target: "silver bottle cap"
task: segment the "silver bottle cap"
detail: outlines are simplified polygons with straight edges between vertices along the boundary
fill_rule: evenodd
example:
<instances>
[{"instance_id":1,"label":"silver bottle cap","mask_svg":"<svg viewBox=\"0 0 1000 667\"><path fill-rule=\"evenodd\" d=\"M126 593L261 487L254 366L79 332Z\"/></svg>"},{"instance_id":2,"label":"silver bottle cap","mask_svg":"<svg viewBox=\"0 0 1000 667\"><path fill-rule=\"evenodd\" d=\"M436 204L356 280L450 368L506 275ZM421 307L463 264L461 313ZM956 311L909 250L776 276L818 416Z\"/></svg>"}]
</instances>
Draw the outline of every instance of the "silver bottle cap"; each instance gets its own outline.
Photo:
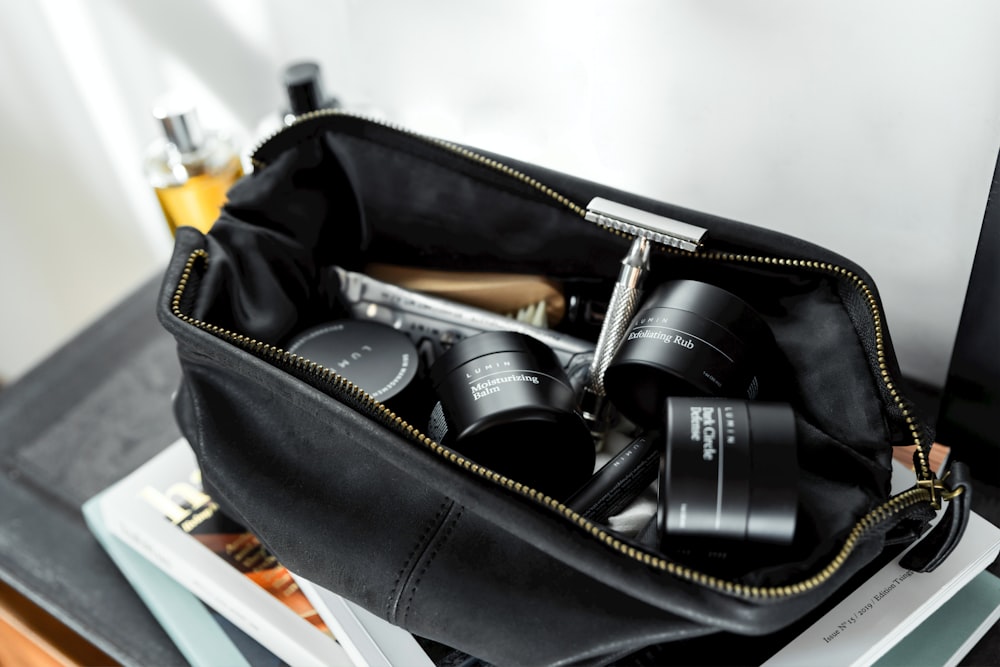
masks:
<instances>
[{"instance_id":1,"label":"silver bottle cap","mask_svg":"<svg viewBox=\"0 0 1000 667\"><path fill-rule=\"evenodd\" d=\"M162 124L167 140L175 146L180 153L190 153L199 149L204 141L204 135L194 105L190 101L174 97L167 97L157 101L152 110L153 116Z\"/></svg>"}]
</instances>

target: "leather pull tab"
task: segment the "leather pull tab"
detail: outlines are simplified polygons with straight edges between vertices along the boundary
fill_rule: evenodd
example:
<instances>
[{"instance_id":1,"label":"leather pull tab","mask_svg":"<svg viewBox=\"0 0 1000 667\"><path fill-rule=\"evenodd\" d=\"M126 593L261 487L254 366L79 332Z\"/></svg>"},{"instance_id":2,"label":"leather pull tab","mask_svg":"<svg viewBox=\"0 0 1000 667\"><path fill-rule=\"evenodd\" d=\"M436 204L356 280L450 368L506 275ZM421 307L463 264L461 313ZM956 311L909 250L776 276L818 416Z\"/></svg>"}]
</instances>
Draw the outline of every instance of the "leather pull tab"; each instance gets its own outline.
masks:
<instances>
[{"instance_id":1,"label":"leather pull tab","mask_svg":"<svg viewBox=\"0 0 1000 667\"><path fill-rule=\"evenodd\" d=\"M953 550L960 540L968 523L972 500L972 485L969 471L966 465L957 461L951 463L942 481L948 494L952 495L944 514L933 529L901 559L900 565L905 568L920 572L930 572L940 565Z\"/></svg>"}]
</instances>

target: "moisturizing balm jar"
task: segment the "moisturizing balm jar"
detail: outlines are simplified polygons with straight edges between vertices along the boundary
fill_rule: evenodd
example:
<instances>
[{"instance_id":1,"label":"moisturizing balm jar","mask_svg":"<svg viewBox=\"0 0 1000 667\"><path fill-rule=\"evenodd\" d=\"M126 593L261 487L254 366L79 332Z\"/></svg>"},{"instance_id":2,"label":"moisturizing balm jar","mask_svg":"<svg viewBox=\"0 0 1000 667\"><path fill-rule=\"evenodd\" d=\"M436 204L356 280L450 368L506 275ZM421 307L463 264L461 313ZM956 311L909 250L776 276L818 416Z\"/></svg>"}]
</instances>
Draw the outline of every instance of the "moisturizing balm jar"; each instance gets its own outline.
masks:
<instances>
[{"instance_id":1,"label":"moisturizing balm jar","mask_svg":"<svg viewBox=\"0 0 1000 667\"><path fill-rule=\"evenodd\" d=\"M566 497L584 483L593 472L595 461L594 445L588 429L576 411L575 393L566 374L551 349L528 335L510 332L487 332L462 340L436 361L430 372L431 384L439 400L431 415L429 434L444 445L457 451L477 463L560 499Z\"/></svg>"}]
</instances>

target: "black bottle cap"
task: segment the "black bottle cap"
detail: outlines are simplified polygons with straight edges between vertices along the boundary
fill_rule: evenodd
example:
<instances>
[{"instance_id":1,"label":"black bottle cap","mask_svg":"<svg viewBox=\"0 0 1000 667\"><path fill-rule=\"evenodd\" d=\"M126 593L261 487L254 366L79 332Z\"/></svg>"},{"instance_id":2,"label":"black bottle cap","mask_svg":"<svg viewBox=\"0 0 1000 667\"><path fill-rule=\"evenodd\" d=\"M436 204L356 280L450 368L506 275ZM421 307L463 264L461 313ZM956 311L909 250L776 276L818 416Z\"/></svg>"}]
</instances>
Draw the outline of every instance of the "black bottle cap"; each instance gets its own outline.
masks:
<instances>
[{"instance_id":1,"label":"black bottle cap","mask_svg":"<svg viewBox=\"0 0 1000 667\"><path fill-rule=\"evenodd\" d=\"M298 115L319 109L329 105L323 94L319 64L311 62L302 62L291 65L284 70L284 81L290 105L290 110L293 115Z\"/></svg>"}]
</instances>

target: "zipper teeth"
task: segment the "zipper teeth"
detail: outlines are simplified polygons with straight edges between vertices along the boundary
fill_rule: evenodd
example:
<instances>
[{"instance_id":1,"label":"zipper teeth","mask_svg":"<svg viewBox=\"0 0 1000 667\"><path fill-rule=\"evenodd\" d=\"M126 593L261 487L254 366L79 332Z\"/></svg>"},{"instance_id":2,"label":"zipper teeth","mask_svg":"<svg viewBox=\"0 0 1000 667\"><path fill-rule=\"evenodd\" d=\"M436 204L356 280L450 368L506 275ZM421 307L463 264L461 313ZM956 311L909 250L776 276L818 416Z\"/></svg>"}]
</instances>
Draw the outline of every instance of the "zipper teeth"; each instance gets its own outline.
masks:
<instances>
[{"instance_id":1,"label":"zipper teeth","mask_svg":"<svg viewBox=\"0 0 1000 667\"><path fill-rule=\"evenodd\" d=\"M612 549L646 565L684 580L736 596L755 599L772 599L788 597L811 590L831 578L847 559L866 532L901 511L915 504L932 500L932 493L924 487L916 487L893 497L871 511L857 522L839 552L820 572L801 582L777 587L751 586L710 576L659 556L619 538L559 501L530 487L473 462L441 445L401 418L358 386L330 369L283 349L190 316L183 312L181 305L196 263L202 261L207 264L210 255L203 249L197 249L189 255L171 301L172 314L185 323L223 339L262 358L270 359L302 371L334 387L366 412L379 418L384 424L453 463L475 474L543 505L563 516Z\"/></svg>"}]
</instances>

